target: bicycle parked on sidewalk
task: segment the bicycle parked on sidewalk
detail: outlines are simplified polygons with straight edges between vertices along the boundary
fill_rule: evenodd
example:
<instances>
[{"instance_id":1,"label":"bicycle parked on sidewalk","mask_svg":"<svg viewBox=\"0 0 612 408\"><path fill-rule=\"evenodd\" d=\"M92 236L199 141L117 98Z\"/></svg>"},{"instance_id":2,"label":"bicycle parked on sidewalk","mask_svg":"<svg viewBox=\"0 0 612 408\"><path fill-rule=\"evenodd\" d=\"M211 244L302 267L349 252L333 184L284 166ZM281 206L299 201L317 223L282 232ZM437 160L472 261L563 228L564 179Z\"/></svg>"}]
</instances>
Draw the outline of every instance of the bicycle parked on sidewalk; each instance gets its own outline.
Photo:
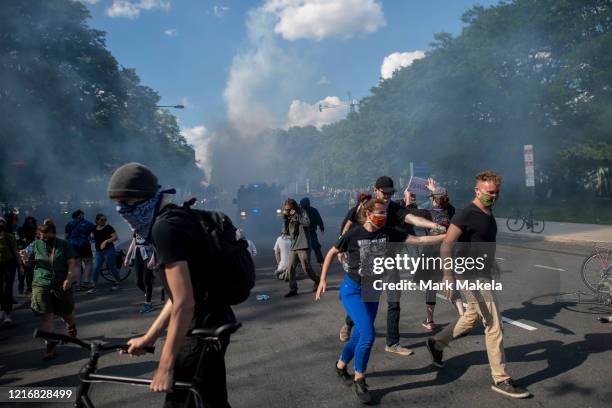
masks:
<instances>
[{"instance_id":1,"label":"bicycle parked on sidewalk","mask_svg":"<svg viewBox=\"0 0 612 408\"><path fill-rule=\"evenodd\" d=\"M526 229L534 233L542 233L545 227L545 222L542 220L538 220L534 218L532 209L530 209L527 216L522 215L518 209L514 216L507 219L506 224L509 231L517 232L526 227Z\"/></svg>"},{"instance_id":2,"label":"bicycle parked on sidewalk","mask_svg":"<svg viewBox=\"0 0 612 408\"><path fill-rule=\"evenodd\" d=\"M127 351L128 344L105 344L98 342L92 342L60 334L47 332L35 329L33 337L77 345L90 351L90 356L88 361L81 369L78 374L80 383L76 393L75 408L91 408L95 407L89 396L93 383L114 383L146 387L150 386L152 380L134 377L126 377L96 374L99 358L102 352L117 350ZM191 330L188 335L201 337L206 344L202 352L206 350L208 346L216 347L221 339L228 338L241 327L242 323L231 323L219 327L211 328L200 328ZM197 388L197 384L177 381L173 386L173 390L186 390L190 392L190 396L185 403L184 407L190 407L192 397L196 408L204 408L203 397ZM155 347L148 347L144 350L149 353L154 353ZM200 372L201 357L196 372Z\"/></svg>"},{"instance_id":3,"label":"bicycle parked on sidewalk","mask_svg":"<svg viewBox=\"0 0 612 408\"><path fill-rule=\"evenodd\" d=\"M581 268L581 277L584 283L591 292L595 294L597 302L605 305L612 306L612 246L608 246L601 244L596 244L593 251L584 261Z\"/></svg>"}]
</instances>

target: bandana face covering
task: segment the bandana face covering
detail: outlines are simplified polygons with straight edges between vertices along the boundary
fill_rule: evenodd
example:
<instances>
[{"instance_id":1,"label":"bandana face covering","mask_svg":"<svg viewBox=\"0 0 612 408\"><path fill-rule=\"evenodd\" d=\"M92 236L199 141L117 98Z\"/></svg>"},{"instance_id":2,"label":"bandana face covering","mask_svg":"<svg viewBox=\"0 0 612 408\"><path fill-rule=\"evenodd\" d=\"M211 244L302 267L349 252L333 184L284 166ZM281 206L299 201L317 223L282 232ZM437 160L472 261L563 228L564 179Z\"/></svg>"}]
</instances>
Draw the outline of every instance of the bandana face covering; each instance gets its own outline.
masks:
<instances>
[{"instance_id":1,"label":"bandana face covering","mask_svg":"<svg viewBox=\"0 0 612 408\"><path fill-rule=\"evenodd\" d=\"M159 190L154 197L148 200L131 205L123 203L119 203L116 207L118 214L124 219L134 233L135 232L141 238L148 239L151 227L159 209L163 192Z\"/></svg>"}]
</instances>

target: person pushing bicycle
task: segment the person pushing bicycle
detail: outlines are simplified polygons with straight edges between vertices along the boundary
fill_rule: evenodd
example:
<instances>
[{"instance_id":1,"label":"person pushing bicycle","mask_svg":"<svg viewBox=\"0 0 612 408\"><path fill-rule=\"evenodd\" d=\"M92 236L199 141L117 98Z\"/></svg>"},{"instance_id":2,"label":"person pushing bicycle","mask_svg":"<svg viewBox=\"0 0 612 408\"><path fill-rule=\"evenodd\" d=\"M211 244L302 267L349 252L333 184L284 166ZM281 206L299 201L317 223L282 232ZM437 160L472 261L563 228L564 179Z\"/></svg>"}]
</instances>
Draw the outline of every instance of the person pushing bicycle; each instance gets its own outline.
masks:
<instances>
[{"instance_id":1,"label":"person pushing bicycle","mask_svg":"<svg viewBox=\"0 0 612 408\"><path fill-rule=\"evenodd\" d=\"M197 221L178 211L170 211L172 207L164 201L164 194L172 194L175 190L161 190L156 176L146 166L136 163L129 163L118 168L111 177L107 189L109 198L117 203L117 211L135 233L144 238L151 238L155 251L156 262L161 268L161 278L169 297L159 315L145 335L129 340L127 353L134 355L145 354L145 348L153 345L165 329L167 333L158 366L149 389L154 392L167 392L164 408L183 407L188 397L188 391L172 391L174 381L194 381L207 407L228 407L224 356L230 339L220 339L220 347L205 347L205 342L199 336L187 336L189 330L200 327L218 326L236 321L230 306L207 302L207 289L204 284L205 275L214 272L208 267L206 248L202 241L202 228ZM202 369L196 374L198 364Z\"/></svg>"}]
</instances>

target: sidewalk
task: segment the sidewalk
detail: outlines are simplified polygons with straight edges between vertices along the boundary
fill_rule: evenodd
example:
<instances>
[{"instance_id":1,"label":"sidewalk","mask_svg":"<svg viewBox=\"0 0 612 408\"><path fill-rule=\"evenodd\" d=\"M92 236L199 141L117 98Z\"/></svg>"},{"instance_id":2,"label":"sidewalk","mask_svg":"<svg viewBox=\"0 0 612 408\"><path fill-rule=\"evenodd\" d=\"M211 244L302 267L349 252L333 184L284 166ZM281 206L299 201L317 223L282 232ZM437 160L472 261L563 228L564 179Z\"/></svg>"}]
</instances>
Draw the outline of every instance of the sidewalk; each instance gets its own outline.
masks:
<instances>
[{"instance_id":1,"label":"sidewalk","mask_svg":"<svg viewBox=\"0 0 612 408\"><path fill-rule=\"evenodd\" d=\"M506 224L506 218L496 217L499 232L549 241L576 242L595 242L612 243L612 225L581 224L577 223L573 223L551 222L545 221L545 228L543 232L538 234L525 229L518 232L509 231Z\"/></svg>"}]
</instances>

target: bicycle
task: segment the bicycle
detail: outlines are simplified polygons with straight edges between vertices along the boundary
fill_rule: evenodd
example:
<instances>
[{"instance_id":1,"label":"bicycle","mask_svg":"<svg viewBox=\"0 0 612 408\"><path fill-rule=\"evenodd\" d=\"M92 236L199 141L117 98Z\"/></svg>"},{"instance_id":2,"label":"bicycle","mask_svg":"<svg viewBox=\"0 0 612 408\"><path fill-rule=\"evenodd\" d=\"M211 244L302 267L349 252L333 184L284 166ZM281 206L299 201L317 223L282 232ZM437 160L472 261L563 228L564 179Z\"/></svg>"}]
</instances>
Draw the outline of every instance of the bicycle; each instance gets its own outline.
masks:
<instances>
[{"instance_id":1,"label":"bicycle","mask_svg":"<svg viewBox=\"0 0 612 408\"><path fill-rule=\"evenodd\" d=\"M612 248L596 244L593 251L583 262L581 269L581 277L583 282L588 289L595 294L599 303L608 305L612 305Z\"/></svg>"},{"instance_id":2,"label":"bicycle","mask_svg":"<svg viewBox=\"0 0 612 408\"><path fill-rule=\"evenodd\" d=\"M131 266L124 267L124 260L126 255L124 250L122 249L116 252L116 264L118 272L120 277L119 282L124 281L131 273ZM104 264L100 271L101 276L107 281L114 283L116 280L104 260Z\"/></svg>"},{"instance_id":3,"label":"bicycle","mask_svg":"<svg viewBox=\"0 0 612 408\"><path fill-rule=\"evenodd\" d=\"M79 378L80 384L76 392L74 408L95 408L89 396L93 383L113 383L147 387L151 385L152 380L140 378L96 374L98 361L102 351L109 351L118 350L127 351L129 346L125 344L105 344L94 341L90 342L73 337L56 333L51 333L35 329L33 337L77 345L90 351L89 361L79 371ZM202 352L206 351L208 346L216 347L222 338L228 338L241 327L242 323L236 322L213 328L199 328L191 330L188 335L201 337L205 342ZM204 408L203 397L199 391L195 382L190 383L175 381L173 385L173 390L185 390L191 392L184 406L189 407L192 397L196 408ZM154 353L156 347L146 347L145 352ZM195 372L200 372L201 357Z\"/></svg>"},{"instance_id":4,"label":"bicycle","mask_svg":"<svg viewBox=\"0 0 612 408\"><path fill-rule=\"evenodd\" d=\"M527 216L522 216L518 210L515 215L515 216L507 219L506 224L509 231L518 232L526 226L526 229L530 229L532 233L542 233L545 227L545 222L542 220L536 220L533 215L533 210L530 209Z\"/></svg>"}]
</instances>

